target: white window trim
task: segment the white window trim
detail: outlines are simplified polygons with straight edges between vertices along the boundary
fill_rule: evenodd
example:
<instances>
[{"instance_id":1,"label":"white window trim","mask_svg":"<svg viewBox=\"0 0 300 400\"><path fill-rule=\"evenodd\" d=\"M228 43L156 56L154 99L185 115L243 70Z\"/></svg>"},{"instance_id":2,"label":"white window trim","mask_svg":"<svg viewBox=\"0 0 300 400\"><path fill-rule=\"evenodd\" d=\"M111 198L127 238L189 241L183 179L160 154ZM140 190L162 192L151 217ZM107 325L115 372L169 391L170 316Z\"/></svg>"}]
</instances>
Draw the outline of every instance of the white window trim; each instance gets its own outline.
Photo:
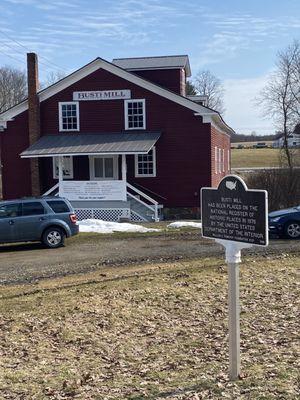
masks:
<instances>
[{"instance_id":1,"label":"white window trim","mask_svg":"<svg viewBox=\"0 0 300 400\"><path fill-rule=\"evenodd\" d=\"M230 171L230 150L227 150L227 158L228 156L227 163L227 170Z\"/></svg>"},{"instance_id":2,"label":"white window trim","mask_svg":"<svg viewBox=\"0 0 300 400\"><path fill-rule=\"evenodd\" d=\"M136 154L135 157L135 177L156 177L156 148L154 145L149 151L153 150L153 162L152 160L153 166L153 174L139 174L138 171L138 158L139 154ZM143 153L142 155L144 155Z\"/></svg>"},{"instance_id":3,"label":"white window trim","mask_svg":"<svg viewBox=\"0 0 300 400\"><path fill-rule=\"evenodd\" d=\"M222 172L225 172L225 151L226 150L222 149Z\"/></svg>"},{"instance_id":4,"label":"white window trim","mask_svg":"<svg viewBox=\"0 0 300 400\"><path fill-rule=\"evenodd\" d=\"M218 168L219 175L222 171L221 164L221 156L222 158L221 148L217 149L219 150L219 160L218 164L219 170Z\"/></svg>"},{"instance_id":5,"label":"white window trim","mask_svg":"<svg viewBox=\"0 0 300 400\"><path fill-rule=\"evenodd\" d=\"M90 180L98 181L107 180L107 181L112 180L118 180L118 156L114 155L108 155L106 156L89 156L89 168ZM113 177L105 178L104 176L103 178L95 177L94 160L96 158L113 158L113 173L114 173Z\"/></svg>"},{"instance_id":6,"label":"white window trim","mask_svg":"<svg viewBox=\"0 0 300 400\"><path fill-rule=\"evenodd\" d=\"M218 174L218 149L215 145L215 174Z\"/></svg>"},{"instance_id":7,"label":"white window trim","mask_svg":"<svg viewBox=\"0 0 300 400\"><path fill-rule=\"evenodd\" d=\"M70 156L70 176L63 175L63 179L66 180L70 179L74 179L73 159L73 158L74 157ZM56 175L56 168L55 161L57 160L58 163L58 157L54 157L52 158L53 174L53 179L59 179L58 175ZM67 156L63 156L64 159Z\"/></svg>"},{"instance_id":8,"label":"white window trim","mask_svg":"<svg viewBox=\"0 0 300 400\"><path fill-rule=\"evenodd\" d=\"M137 130L146 129L146 103L145 99L130 99L128 100L124 100L124 106L125 124L125 130ZM143 104L143 127L135 127L129 128L128 125L128 104L134 102L142 102Z\"/></svg>"},{"instance_id":9,"label":"white window trim","mask_svg":"<svg viewBox=\"0 0 300 400\"><path fill-rule=\"evenodd\" d=\"M79 109L79 102L77 101L72 101L68 102L59 102L58 106L59 108L59 131L62 132L70 132L79 131L80 129ZM77 123L77 129L63 129L62 118L62 105L72 105L74 104L76 105Z\"/></svg>"}]
</instances>

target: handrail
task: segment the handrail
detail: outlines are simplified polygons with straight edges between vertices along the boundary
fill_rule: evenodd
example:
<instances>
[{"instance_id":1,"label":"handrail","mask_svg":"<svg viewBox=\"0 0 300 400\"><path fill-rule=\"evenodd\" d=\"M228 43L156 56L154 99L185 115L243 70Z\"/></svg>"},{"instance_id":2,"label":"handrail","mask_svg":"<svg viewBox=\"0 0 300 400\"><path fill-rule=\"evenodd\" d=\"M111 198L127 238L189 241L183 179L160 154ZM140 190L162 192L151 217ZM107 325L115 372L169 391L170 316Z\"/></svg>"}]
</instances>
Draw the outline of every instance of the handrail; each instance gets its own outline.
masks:
<instances>
[{"instance_id":1,"label":"handrail","mask_svg":"<svg viewBox=\"0 0 300 400\"><path fill-rule=\"evenodd\" d=\"M127 187L128 187L137 193L145 198L153 204L158 204L158 202L149 196L133 186L127 182Z\"/></svg>"},{"instance_id":2,"label":"handrail","mask_svg":"<svg viewBox=\"0 0 300 400\"><path fill-rule=\"evenodd\" d=\"M152 212L153 210L153 206L148 204L144 202L143 201L132 194L128 192L127 193L128 195L135 200L142 204L146 207L150 209Z\"/></svg>"},{"instance_id":3,"label":"handrail","mask_svg":"<svg viewBox=\"0 0 300 400\"><path fill-rule=\"evenodd\" d=\"M59 188L59 183L56 184L46 192L42 195L44 196L47 196L48 195L58 188Z\"/></svg>"},{"instance_id":4,"label":"handrail","mask_svg":"<svg viewBox=\"0 0 300 400\"><path fill-rule=\"evenodd\" d=\"M154 204L154 218L155 222L157 222L159 221L158 214L158 202L149 196L138 189L127 182L126 184L128 188L129 188L138 194L146 199L153 204ZM149 208L153 209L139 199L139 201Z\"/></svg>"},{"instance_id":5,"label":"handrail","mask_svg":"<svg viewBox=\"0 0 300 400\"><path fill-rule=\"evenodd\" d=\"M160 198L164 200L167 200L167 198L147 188L140 184L135 182L135 185L141 188L141 189L145 189L147 192L151 193Z\"/></svg>"}]
</instances>

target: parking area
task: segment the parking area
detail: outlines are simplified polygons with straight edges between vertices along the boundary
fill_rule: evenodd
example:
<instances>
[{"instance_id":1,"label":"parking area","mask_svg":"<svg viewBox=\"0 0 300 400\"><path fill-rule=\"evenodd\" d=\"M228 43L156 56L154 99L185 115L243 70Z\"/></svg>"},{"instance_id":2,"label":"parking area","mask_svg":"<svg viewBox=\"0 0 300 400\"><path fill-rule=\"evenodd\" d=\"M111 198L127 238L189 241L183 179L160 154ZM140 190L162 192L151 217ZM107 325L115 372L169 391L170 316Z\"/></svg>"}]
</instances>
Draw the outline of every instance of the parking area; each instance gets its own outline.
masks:
<instances>
[{"instance_id":1,"label":"parking area","mask_svg":"<svg viewBox=\"0 0 300 400\"><path fill-rule=\"evenodd\" d=\"M77 273L82 273L100 269L109 266L115 267L126 264L142 264L150 261L157 262L185 259L195 259L200 257L221 256L224 252L220 245L215 244L214 241L202 239L198 229L140 234L121 233L108 235L92 234L81 234L67 240L65 246L57 249L47 249L38 243L29 243L13 245L0 245L0 280L1 284L32 282L40 279ZM247 253L274 254L300 252L300 240L270 240L270 245L266 248L254 248L244 252Z\"/></svg>"}]
</instances>

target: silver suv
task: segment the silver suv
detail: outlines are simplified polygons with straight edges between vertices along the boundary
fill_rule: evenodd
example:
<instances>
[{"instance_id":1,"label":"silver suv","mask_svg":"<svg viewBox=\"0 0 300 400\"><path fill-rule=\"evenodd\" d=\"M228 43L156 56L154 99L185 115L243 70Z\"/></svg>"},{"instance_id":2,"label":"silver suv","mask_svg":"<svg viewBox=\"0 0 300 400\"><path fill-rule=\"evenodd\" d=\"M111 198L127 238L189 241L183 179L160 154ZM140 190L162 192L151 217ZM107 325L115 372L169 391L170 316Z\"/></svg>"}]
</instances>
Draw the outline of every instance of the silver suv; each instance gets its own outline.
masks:
<instances>
[{"instance_id":1,"label":"silver suv","mask_svg":"<svg viewBox=\"0 0 300 400\"><path fill-rule=\"evenodd\" d=\"M22 242L31 241L40 241L50 248L56 248L63 245L65 237L69 237L78 234L79 228L76 216L72 207L68 200L54 196L49 197L39 197L20 199L0 202L0 243Z\"/></svg>"}]
</instances>

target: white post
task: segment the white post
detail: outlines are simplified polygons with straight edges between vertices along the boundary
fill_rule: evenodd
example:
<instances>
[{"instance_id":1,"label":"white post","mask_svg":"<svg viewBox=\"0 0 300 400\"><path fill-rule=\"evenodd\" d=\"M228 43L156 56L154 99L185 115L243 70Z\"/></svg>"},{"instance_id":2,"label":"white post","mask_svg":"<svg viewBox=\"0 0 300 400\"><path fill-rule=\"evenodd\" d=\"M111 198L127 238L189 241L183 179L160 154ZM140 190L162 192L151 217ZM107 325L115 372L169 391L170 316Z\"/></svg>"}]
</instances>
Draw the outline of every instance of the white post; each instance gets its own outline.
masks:
<instances>
[{"instance_id":1,"label":"white post","mask_svg":"<svg viewBox=\"0 0 300 400\"><path fill-rule=\"evenodd\" d=\"M159 222L158 211L158 205L159 204L155 203L154 208L154 218L155 222Z\"/></svg>"},{"instance_id":2,"label":"white post","mask_svg":"<svg viewBox=\"0 0 300 400\"><path fill-rule=\"evenodd\" d=\"M237 380L240 375L240 315L239 292L239 264L241 261L241 249L251 247L253 246L249 244L223 240L215 240L226 248L226 260L228 267L228 296L229 318L229 376L230 380Z\"/></svg>"},{"instance_id":3,"label":"white post","mask_svg":"<svg viewBox=\"0 0 300 400\"><path fill-rule=\"evenodd\" d=\"M228 296L229 318L229 376L230 380L235 380L239 378L240 372L240 315L239 292L239 266L241 250L237 250L226 256L228 265ZM226 248L226 252L230 253Z\"/></svg>"},{"instance_id":4,"label":"white post","mask_svg":"<svg viewBox=\"0 0 300 400\"><path fill-rule=\"evenodd\" d=\"M126 159L126 155L124 154L122 154L122 180L126 182L127 178L126 179L127 172Z\"/></svg>"},{"instance_id":5,"label":"white post","mask_svg":"<svg viewBox=\"0 0 300 400\"><path fill-rule=\"evenodd\" d=\"M124 154L122 154L122 164L121 168L122 174L122 179L126 186L127 182L127 172L126 155ZM122 216L125 218L130 218L130 213L131 215L130 209L123 209ZM127 185L125 188L127 195Z\"/></svg>"},{"instance_id":6,"label":"white post","mask_svg":"<svg viewBox=\"0 0 300 400\"><path fill-rule=\"evenodd\" d=\"M64 157L60 156L58 158L58 175L59 191L59 196L61 196L61 183L63 180L63 158Z\"/></svg>"}]
</instances>

